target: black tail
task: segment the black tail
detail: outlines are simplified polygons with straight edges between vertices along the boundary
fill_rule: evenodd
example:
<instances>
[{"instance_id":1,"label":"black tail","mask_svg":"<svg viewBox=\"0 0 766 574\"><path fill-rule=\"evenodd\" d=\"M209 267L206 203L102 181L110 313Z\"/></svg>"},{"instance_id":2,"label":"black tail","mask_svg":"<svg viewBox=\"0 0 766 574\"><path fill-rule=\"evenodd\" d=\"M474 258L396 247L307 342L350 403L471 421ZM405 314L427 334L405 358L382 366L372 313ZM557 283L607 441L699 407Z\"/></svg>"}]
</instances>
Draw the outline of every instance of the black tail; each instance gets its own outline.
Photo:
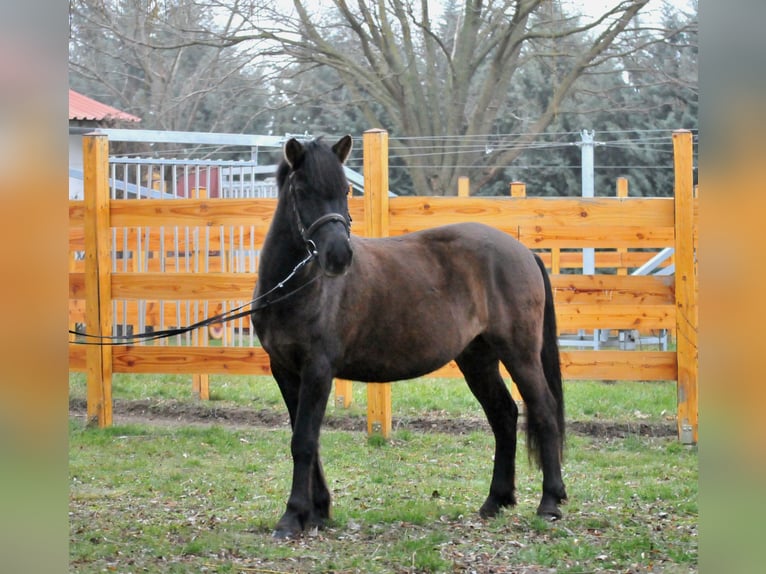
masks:
<instances>
[{"instance_id":1,"label":"black tail","mask_svg":"<svg viewBox=\"0 0 766 574\"><path fill-rule=\"evenodd\" d=\"M544 374L549 388L556 402L556 417L561 438L562 452L565 435L565 418L563 390L556 320L551 282L544 264L540 257L535 254L535 258L543 277L545 289L545 298L543 328L543 346L541 352L541 358ZM528 438L527 442L531 457L537 458L539 441L536 426L533 421L528 420L527 427Z\"/></svg>"}]
</instances>

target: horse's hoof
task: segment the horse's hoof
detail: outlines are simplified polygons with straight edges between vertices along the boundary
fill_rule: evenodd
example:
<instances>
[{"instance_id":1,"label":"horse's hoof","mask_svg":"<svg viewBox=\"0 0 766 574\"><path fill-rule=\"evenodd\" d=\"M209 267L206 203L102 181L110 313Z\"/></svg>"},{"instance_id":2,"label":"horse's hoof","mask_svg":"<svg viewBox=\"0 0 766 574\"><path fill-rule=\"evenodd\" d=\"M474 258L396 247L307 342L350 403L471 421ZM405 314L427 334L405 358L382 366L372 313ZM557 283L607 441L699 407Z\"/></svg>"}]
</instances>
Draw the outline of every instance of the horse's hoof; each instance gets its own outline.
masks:
<instances>
[{"instance_id":1,"label":"horse's hoof","mask_svg":"<svg viewBox=\"0 0 766 574\"><path fill-rule=\"evenodd\" d=\"M559 520L563 517L563 514L559 508L555 505L545 505L545 506L541 504L537 510L537 515L546 520L552 522Z\"/></svg>"},{"instance_id":2,"label":"horse's hoof","mask_svg":"<svg viewBox=\"0 0 766 574\"><path fill-rule=\"evenodd\" d=\"M302 533L301 531L295 531L290 529L277 527L272 533L272 538L279 540L290 540L295 539L300 537Z\"/></svg>"},{"instance_id":3,"label":"horse's hoof","mask_svg":"<svg viewBox=\"0 0 766 574\"><path fill-rule=\"evenodd\" d=\"M487 519L494 518L499 512L500 508L496 505L489 505L484 504L479 510L479 514L482 519Z\"/></svg>"},{"instance_id":4,"label":"horse's hoof","mask_svg":"<svg viewBox=\"0 0 766 574\"><path fill-rule=\"evenodd\" d=\"M325 527L329 519L329 516L325 517L323 514L319 514L312 512L307 522L306 528L315 528L318 530L323 530Z\"/></svg>"},{"instance_id":5,"label":"horse's hoof","mask_svg":"<svg viewBox=\"0 0 766 574\"><path fill-rule=\"evenodd\" d=\"M513 507L516 503L515 497L512 495L501 499L493 497L489 497L482 506L479 511L480 518L487 519L492 518L498 515L504 507Z\"/></svg>"},{"instance_id":6,"label":"horse's hoof","mask_svg":"<svg viewBox=\"0 0 766 574\"><path fill-rule=\"evenodd\" d=\"M281 518L272 534L272 538L286 540L298 538L302 535L303 529L301 521L294 516L287 514Z\"/></svg>"}]
</instances>

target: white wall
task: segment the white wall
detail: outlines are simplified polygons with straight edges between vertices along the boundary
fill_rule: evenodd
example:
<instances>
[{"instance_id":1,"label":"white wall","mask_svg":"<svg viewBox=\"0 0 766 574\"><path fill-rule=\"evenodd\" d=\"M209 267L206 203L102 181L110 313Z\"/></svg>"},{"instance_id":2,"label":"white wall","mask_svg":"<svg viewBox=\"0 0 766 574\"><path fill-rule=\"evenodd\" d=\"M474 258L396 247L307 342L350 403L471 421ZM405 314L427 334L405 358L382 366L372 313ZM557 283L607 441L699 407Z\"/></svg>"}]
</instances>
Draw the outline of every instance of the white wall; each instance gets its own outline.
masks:
<instances>
[{"instance_id":1,"label":"white wall","mask_svg":"<svg viewBox=\"0 0 766 574\"><path fill-rule=\"evenodd\" d=\"M83 166L82 139L81 135L69 134L69 199L83 199L83 182L82 178ZM73 171L77 172L78 176L73 176Z\"/></svg>"}]
</instances>

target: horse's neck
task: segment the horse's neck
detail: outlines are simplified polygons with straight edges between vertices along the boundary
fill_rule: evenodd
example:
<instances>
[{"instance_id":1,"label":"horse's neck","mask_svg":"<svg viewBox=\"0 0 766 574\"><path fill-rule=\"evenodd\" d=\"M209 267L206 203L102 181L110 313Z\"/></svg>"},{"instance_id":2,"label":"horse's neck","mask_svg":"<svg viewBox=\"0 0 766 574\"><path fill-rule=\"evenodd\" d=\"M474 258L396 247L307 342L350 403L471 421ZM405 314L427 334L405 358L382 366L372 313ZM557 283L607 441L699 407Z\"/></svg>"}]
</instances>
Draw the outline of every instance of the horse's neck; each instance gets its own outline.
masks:
<instances>
[{"instance_id":1,"label":"horse's neck","mask_svg":"<svg viewBox=\"0 0 766 574\"><path fill-rule=\"evenodd\" d=\"M260 255L259 268L259 282L262 291L270 289L285 279L298 264L308 253L307 249L302 242L298 242L284 214L278 211L275 215L274 219L265 239L263 248Z\"/></svg>"}]
</instances>

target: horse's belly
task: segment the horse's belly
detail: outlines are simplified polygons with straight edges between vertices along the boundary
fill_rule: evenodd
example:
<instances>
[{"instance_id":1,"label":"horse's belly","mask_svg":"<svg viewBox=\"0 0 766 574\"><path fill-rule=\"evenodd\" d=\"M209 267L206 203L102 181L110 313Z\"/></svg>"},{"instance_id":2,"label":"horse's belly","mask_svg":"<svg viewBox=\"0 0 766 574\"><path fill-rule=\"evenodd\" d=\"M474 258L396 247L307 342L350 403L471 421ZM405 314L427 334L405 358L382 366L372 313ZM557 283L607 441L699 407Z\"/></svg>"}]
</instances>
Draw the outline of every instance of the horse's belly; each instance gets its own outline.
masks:
<instances>
[{"instance_id":1,"label":"horse's belly","mask_svg":"<svg viewBox=\"0 0 766 574\"><path fill-rule=\"evenodd\" d=\"M473 337L457 337L441 338L424 335L416 340L411 334L404 341L396 337L389 338L384 337L370 341L357 341L351 348L347 348L341 362L339 378L368 382L384 382L421 377L443 366L453 359L463 350Z\"/></svg>"},{"instance_id":2,"label":"horse's belly","mask_svg":"<svg viewBox=\"0 0 766 574\"><path fill-rule=\"evenodd\" d=\"M386 361L367 360L363 362L347 364L337 374L338 378L363 382L388 382L411 379L423 376L445 365L452 359L425 361L421 359L417 361L402 360Z\"/></svg>"}]
</instances>

